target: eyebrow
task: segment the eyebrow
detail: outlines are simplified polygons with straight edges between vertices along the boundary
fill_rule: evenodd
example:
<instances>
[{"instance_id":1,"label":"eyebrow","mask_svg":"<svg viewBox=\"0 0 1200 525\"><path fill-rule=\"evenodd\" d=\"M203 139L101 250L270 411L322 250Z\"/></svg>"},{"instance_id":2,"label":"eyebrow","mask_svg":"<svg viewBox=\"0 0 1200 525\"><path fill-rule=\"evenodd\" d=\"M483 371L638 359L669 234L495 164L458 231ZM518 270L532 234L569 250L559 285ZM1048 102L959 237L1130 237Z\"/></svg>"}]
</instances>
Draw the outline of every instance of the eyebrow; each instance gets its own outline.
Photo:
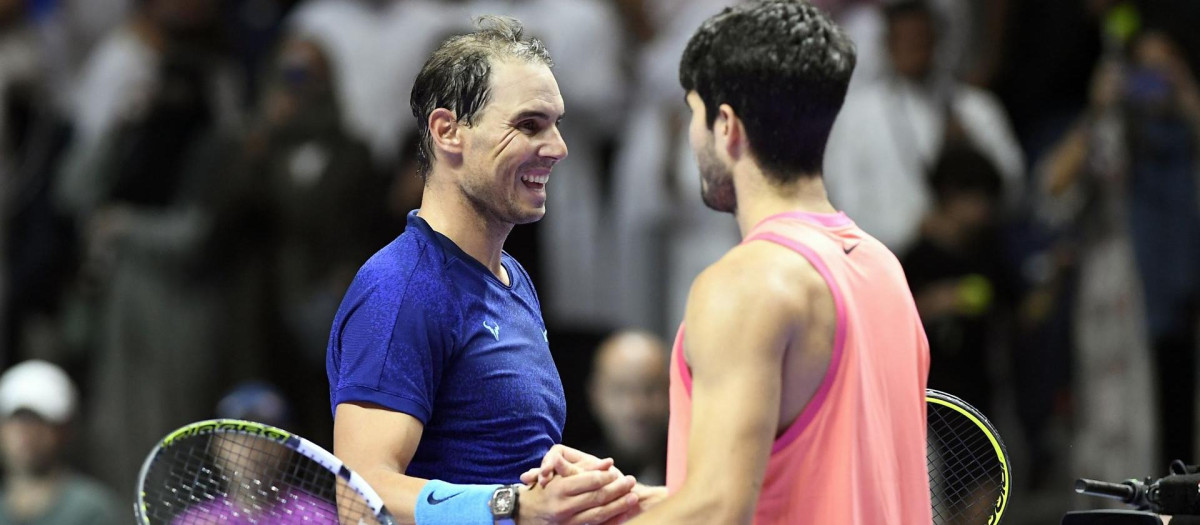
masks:
<instances>
[{"instance_id":1,"label":"eyebrow","mask_svg":"<svg viewBox=\"0 0 1200 525\"><path fill-rule=\"evenodd\" d=\"M517 114L513 119L514 122L524 120L530 118L535 118L543 120L551 120L550 116L548 113L538 110L526 110ZM565 113L558 116L555 122L560 122L566 117Z\"/></svg>"}]
</instances>

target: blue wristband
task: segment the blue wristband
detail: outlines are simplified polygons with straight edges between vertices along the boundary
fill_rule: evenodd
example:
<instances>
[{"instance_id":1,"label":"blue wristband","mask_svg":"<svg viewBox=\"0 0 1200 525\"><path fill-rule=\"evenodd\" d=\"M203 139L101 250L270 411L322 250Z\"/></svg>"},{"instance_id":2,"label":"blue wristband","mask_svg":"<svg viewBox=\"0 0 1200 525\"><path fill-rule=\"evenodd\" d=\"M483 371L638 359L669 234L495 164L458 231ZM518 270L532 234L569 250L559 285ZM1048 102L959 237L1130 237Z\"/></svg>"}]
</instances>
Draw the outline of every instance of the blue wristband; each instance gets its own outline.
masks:
<instances>
[{"instance_id":1,"label":"blue wristband","mask_svg":"<svg viewBox=\"0 0 1200 525\"><path fill-rule=\"evenodd\" d=\"M493 517L488 504L493 494L501 485L458 485L436 480L431 480L423 486L416 503L414 518L417 525L493 525Z\"/></svg>"}]
</instances>

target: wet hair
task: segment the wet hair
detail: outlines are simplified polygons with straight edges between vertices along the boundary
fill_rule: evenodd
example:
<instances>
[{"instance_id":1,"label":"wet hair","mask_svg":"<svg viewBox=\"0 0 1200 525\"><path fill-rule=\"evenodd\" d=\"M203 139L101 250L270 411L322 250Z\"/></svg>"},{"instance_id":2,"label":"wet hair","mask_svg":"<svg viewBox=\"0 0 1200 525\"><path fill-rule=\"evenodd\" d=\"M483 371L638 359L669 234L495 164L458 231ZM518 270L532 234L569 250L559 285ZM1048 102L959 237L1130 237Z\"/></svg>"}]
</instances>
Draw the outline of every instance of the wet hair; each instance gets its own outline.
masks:
<instances>
[{"instance_id":1,"label":"wet hair","mask_svg":"<svg viewBox=\"0 0 1200 525\"><path fill-rule=\"evenodd\" d=\"M485 16L475 19L477 30L467 34L453 36L442 42L425 63L417 77L411 93L410 105L417 124L419 143L417 154L417 172L423 178L428 176L434 159L432 138L428 123L429 115L438 108L445 108L453 112L458 122L473 125L479 112L490 99L491 68L497 62L503 60L518 60L553 67L553 62L544 44L538 38L525 38L522 23L511 17Z\"/></svg>"},{"instance_id":2,"label":"wet hair","mask_svg":"<svg viewBox=\"0 0 1200 525\"><path fill-rule=\"evenodd\" d=\"M722 104L728 104L744 124L752 151L770 178L779 182L789 182L804 174L819 174L829 133L843 102L856 61L855 46L824 12L803 0L768 0L747 3L728 8L704 22L690 40L682 57L679 76L682 87L688 91L696 91L706 106L706 121L710 129Z\"/></svg>"}]
</instances>

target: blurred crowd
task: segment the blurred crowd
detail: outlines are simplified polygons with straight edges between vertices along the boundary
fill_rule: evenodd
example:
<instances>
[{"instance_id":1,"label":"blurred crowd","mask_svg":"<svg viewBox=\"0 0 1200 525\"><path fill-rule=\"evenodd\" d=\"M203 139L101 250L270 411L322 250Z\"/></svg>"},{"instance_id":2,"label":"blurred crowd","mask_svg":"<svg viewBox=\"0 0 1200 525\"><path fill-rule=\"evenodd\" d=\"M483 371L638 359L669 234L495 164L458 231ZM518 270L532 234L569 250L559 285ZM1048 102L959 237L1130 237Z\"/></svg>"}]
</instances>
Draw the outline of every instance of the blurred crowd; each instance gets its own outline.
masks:
<instances>
[{"instance_id":1,"label":"blurred crowd","mask_svg":"<svg viewBox=\"0 0 1200 525\"><path fill-rule=\"evenodd\" d=\"M564 440L612 457L645 481L661 475L665 443L667 351L693 277L741 239L732 219L705 209L684 125L689 118L677 77L679 55L698 24L731 0L0 0L0 369L32 359L65 372L81 394L71 398L72 417L47 419L38 406L6 408L0 384L0 423L39 421L71 438L61 458L130 502L138 467L159 437L180 425L216 415L225 394L286 399L286 425L323 446L332 439L323 356L333 314L359 264L402 231L405 212L420 206L421 182L415 174L415 125L408 102L414 76L435 45L482 14L512 14L548 44L568 113L561 127L572 153L554 171L545 220L515 229L505 249L527 267L536 284L571 410ZM1200 257L1200 4L1191 0L812 0L833 14L858 45L859 66L827 150L825 175L832 202L897 253L905 268L932 347L930 387L946 390L993 414L1014 455L1017 494L1049 491L1068 501L1056 474L1116 480L1163 473L1170 458L1198 463L1195 414ZM6 454L0 523L33 521L38 505L18 519L9 503L23 467Z\"/></svg>"}]
</instances>

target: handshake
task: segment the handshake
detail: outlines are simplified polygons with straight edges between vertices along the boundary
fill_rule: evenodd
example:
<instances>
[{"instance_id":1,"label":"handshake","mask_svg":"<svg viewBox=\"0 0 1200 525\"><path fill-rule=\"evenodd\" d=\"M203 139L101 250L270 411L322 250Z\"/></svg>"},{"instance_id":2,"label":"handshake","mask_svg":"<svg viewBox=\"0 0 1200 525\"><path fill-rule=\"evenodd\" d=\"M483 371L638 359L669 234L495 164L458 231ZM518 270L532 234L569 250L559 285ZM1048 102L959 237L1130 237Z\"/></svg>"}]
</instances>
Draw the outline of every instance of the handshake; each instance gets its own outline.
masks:
<instances>
[{"instance_id":1,"label":"handshake","mask_svg":"<svg viewBox=\"0 0 1200 525\"><path fill-rule=\"evenodd\" d=\"M541 465L522 474L517 519L517 525L603 525L625 523L667 497L666 487L650 487L637 483L633 476L625 475L615 466L611 458L602 459L563 445L554 445L544 457Z\"/></svg>"}]
</instances>

